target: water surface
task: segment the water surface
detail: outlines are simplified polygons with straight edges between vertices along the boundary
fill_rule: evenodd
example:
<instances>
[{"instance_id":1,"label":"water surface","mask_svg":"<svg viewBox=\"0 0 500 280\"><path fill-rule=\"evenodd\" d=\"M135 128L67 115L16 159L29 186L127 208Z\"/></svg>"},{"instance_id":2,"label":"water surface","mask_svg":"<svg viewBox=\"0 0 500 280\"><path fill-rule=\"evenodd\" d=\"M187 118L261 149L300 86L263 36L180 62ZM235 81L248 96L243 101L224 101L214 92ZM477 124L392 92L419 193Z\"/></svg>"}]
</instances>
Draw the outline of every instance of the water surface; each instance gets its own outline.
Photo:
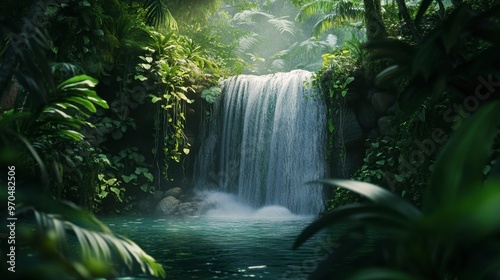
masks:
<instances>
[{"instance_id":1,"label":"water surface","mask_svg":"<svg viewBox=\"0 0 500 280\"><path fill-rule=\"evenodd\" d=\"M248 278L265 279L306 279L308 275L326 255L333 237L325 233L319 234L309 241L298 250L291 249L294 240L304 227L314 219L310 216L281 215L277 217L267 216L270 211L261 211L260 214L250 215L245 217L217 216L219 215L177 218L133 217L107 217L102 219L114 232L124 235L132 239L164 266L167 273L167 279L244 279Z\"/></svg>"}]
</instances>

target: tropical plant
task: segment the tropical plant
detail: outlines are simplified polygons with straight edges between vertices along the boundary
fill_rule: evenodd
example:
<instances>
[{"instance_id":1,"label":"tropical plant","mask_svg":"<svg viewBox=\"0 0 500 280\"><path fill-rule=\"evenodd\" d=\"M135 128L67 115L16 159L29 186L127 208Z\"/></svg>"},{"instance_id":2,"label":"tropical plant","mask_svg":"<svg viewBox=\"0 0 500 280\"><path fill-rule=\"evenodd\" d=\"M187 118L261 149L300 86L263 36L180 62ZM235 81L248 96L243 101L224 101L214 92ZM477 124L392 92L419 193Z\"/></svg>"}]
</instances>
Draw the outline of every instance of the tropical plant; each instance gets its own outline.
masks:
<instances>
[{"instance_id":1,"label":"tropical plant","mask_svg":"<svg viewBox=\"0 0 500 280\"><path fill-rule=\"evenodd\" d=\"M249 72L258 73L267 73L272 67L272 56L281 51L282 49L295 35L296 28L293 22L284 17L278 17L271 14L255 10L245 10L235 14L232 21L235 27L244 30L246 34L238 39L238 46L236 50L239 56L244 58L251 67ZM278 38L279 43L270 46L266 43L271 37Z\"/></svg>"},{"instance_id":2,"label":"tropical plant","mask_svg":"<svg viewBox=\"0 0 500 280\"><path fill-rule=\"evenodd\" d=\"M385 189L369 183L345 180L324 180L323 183L341 187L364 196L368 201L353 205L344 206L327 213L304 229L295 241L294 248L297 248L321 229L348 221L371 228L371 238L376 239L376 245L370 255L371 262L366 259L355 265L348 279L496 279L500 272L498 264L500 260L498 232L500 232L500 223L496 216L500 208L500 195L499 182L493 179L499 174L490 174L491 180L484 180L483 170L490 160L493 142L498 133L500 101L496 101L485 105L459 129L442 150L434 166L434 170L427 187L423 203L423 211L418 209L403 199ZM343 250L334 251L318 267L310 279L326 279L333 261L352 254L354 252ZM344 238L341 247L356 247L369 239L358 227L344 232L344 236L348 237L355 233L365 236L357 238Z\"/></svg>"},{"instance_id":3,"label":"tropical plant","mask_svg":"<svg viewBox=\"0 0 500 280\"><path fill-rule=\"evenodd\" d=\"M500 58L497 51L499 45L500 27L498 20L500 16L500 5L483 12L474 11L465 5L461 5L452 12L440 25L425 36L417 46L394 39L390 39L368 42L366 46L374 59L383 59L388 62L387 67L377 75L377 82L381 85L396 81L401 82L402 88L399 97L400 107L407 113L413 113L423 101L428 98L435 100L445 91L449 91L461 95L465 94L472 95L476 94L478 77L485 77L499 74L498 67Z\"/></svg>"},{"instance_id":4,"label":"tropical plant","mask_svg":"<svg viewBox=\"0 0 500 280\"><path fill-rule=\"evenodd\" d=\"M3 55L2 60L7 62L0 69L0 77L5 78L8 83L0 83L0 100L9 99L13 100L5 107L1 108L0 119L0 165L9 167L12 177L16 180L13 188L11 178L8 184L4 179L0 182L2 189L9 190L8 195L15 199L15 211L11 210L9 215L29 219L31 214L35 216L37 223L19 231L16 246L24 245L29 251L16 259L18 266L24 266L23 271L16 275L22 278L53 278L55 270L57 277L65 276L83 279L93 279L99 276L117 276L111 264L113 259L119 258L128 268L138 263L142 272L157 276L164 276L163 268L131 241L114 235L91 215L70 203L55 200L50 196L49 189L51 184L66 178L60 159L67 154L55 148L64 141L71 143L83 143L84 137L82 131L86 126L90 126L89 117L97 111L97 107L108 108L108 104L93 91L98 81L90 76L69 74L69 77L60 73L64 69L78 69L68 64L60 64L53 68L47 57L51 46L42 26L32 21L47 14L46 7L35 1L33 11L23 22L21 35L11 28L8 49L15 50L14 57ZM73 260L66 244L66 232L70 232L78 241L84 257ZM49 266L34 266L32 271L29 267L34 264L48 264ZM7 192L2 192L2 201L6 201ZM6 261L2 261L2 268L6 270ZM2 259L7 254L2 253ZM40 254L32 257L33 253Z\"/></svg>"},{"instance_id":5,"label":"tropical plant","mask_svg":"<svg viewBox=\"0 0 500 280\"><path fill-rule=\"evenodd\" d=\"M202 73L202 68L206 71L215 70L217 66L200 52L200 48L187 37L173 33L164 34L150 29L149 33L152 39L151 44L145 48L146 54L141 57L142 62L137 65L137 74L134 79L140 80L148 90L151 101L156 107L154 120L155 132L154 139L155 145L153 151L156 159L155 166L163 166L162 171L167 179L169 175L168 170L170 160L179 163L183 155L189 154L190 146L184 133L184 127L186 119L186 106L194 102L193 97L205 87L210 87L216 84L217 75L206 75Z\"/></svg>"},{"instance_id":6,"label":"tropical plant","mask_svg":"<svg viewBox=\"0 0 500 280\"><path fill-rule=\"evenodd\" d=\"M333 27L339 25L363 20L364 10L362 5L359 1L349 0L332 1L330 0L316 0L302 6L296 17L296 20L303 22L316 15L321 14L325 14L314 24L313 31L316 37L322 33L329 30Z\"/></svg>"},{"instance_id":7,"label":"tropical plant","mask_svg":"<svg viewBox=\"0 0 500 280\"><path fill-rule=\"evenodd\" d=\"M144 4L146 11L146 24L156 27L161 27L166 28L172 30L177 30L177 23L175 19L170 12L167 5L167 1L163 0L146 0Z\"/></svg>"},{"instance_id":8,"label":"tropical plant","mask_svg":"<svg viewBox=\"0 0 500 280\"><path fill-rule=\"evenodd\" d=\"M113 234L108 227L101 222L93 215L87 212L70 202L58 201L37 192L26 192L19 184L16 193L16 216L31 221L29 217L34 216L36 223L28 222L19 224L17 240L37 253L30 257L24 256L25 252L17 251L16 258L18 267L24 267L15 272L17 279L30 279L34 277L38 279L54 279L54 277L64 277L82 279L94 279L98 277L117 277L126 274L141 273L163 278L165 277L165 273L161 265L157 263L136 244L125 237ZM6 200L5 194L2 194L2 201ZM7 269L3 260L2 269ZM27 264L22 260L28 258ZM126 267L126 272L120 269Z\"/></svg>"}]
</instances>

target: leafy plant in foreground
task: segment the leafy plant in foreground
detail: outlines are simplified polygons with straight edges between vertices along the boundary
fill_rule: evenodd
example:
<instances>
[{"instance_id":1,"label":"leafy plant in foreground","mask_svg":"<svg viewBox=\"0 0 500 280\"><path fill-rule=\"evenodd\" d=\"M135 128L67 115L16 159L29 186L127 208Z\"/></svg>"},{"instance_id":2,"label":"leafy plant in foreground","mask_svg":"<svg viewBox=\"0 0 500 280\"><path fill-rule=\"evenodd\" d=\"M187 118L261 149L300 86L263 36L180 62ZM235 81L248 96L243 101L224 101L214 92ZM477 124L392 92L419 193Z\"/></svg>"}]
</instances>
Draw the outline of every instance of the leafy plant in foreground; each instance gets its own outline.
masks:
<instances>
[{"instance_id":1,"label":"leafy plant in foreground","mask_svg":"<svg viewBox=\"0 0 500 280\"><path fill-rule=\"evenodd\" d=\"M20 62L14 65L1 63L0 77L6 76L16 87L0 84L0 97L8 96L14 100L9 108L2 108L0 115L0 167L10 166L8 170L16 172L15 191L4 179L0 179L1 200L7 202L7 184L11 196L15 198L15 214L24 219L26 226L32 213L35 217L36 224L18 232L16 243L17 248L16 261L19 273L7 276L22 279L54 279L54 277L74 279L94 279L99 276L111 277L118 275L112 260L119 259L131 270L135 264L140 265L140 271L156 276L165 276L163 268L131 241L114 235L93 216L73 204L53 199L47 189L54 182L53 177L65 178L56 157L64 152L54 150L55 144L66 141L74 143L83 142L84 136L80 131L86 126L91 126L88 120L91 114L96 112L96 106L107 108L107 104L93 89L98 81L86 75L79 75L59 80L55 76L46 57L50 45L42 27L31 25L21 30L28 30L33 32L22 36L15 34L9 40L9 48L15 48L15 60ZM66 242L70 232L77 240L82 254L82 258L72 258ZM2 271L7 271L6 252L7 236L4 230L0 236L2 246L0 259ZM32 24L31 18L22 21L27 25ZM48 171L51 165L54 175ZM7 211L1 216L5 220ZM3 57L4 61L13 57ZM45 10L40 9L42 16Z\"/></svg>"},{"instance_id":2,"label":"leafy plant in foreground","mask_svg":"<svg viewBox=\"0 0 500 280\"><path fill-rule=\"evenodd\" d=\"M485 105L459 129L444 147L437 160L424 197L422 211L385 189L369 183L346 180L323 180L325 184L335 185L355 192L367 198L368 202L340 207L326 214L305 228L296 240L293 248L297 248L317 232L329 226L334 226L344 221L357 221L374 231L373 235L379 245L372 253L372 259L377 262L364 262L359 265L349 279L497 279L500 275L500 221L497 214L500 210L500 194L499 181L484 179L483 169L489 162L493 142L498 133L500 102L496 101ZM311 279L329 279L328 263L334 259L344 257L353 252L340 251L333 253L318 266ZM366 241L366 235L364 239L357 239L349 243ZM343 236L349 236L353 231L346 231Z\"/></svg>"}]
</instances>

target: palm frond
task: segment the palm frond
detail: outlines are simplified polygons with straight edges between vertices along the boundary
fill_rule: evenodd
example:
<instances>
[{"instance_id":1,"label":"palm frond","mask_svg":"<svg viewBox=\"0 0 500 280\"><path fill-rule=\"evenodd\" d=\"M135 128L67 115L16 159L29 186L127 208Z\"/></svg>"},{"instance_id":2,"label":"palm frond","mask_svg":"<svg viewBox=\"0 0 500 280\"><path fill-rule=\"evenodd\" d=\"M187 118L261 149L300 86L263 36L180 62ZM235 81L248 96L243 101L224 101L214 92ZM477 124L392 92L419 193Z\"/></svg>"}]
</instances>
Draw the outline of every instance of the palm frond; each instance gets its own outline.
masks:
<instances>
[{"instance_id":1,"label":"palm frond","mask_svg":"<svg viewBox=\"0 0 500 280\"><path fill-rule=\"evenodd\" d=\"M336 24L344 22L359 21L364 19L364 9L362 5L352 1L346 0L333 1L317 0L303 6L297 15L295 20L303 22L315 15L321 14L325 15L313 26L315 36L318 36L325 31L331 28Z\"/></svg>"},{"instance_id":2,"label":"palm frond","mask_svg":"<svg viewBox=\"0 0 500 280\"><path fill-rule=\"evenodd\" d=\"M299 12L296 17L296 21L302 22L317 14L326 14L330 13L334 11L335 5L335 1L327 0L317 0L315 1L307 4L301 7L300 11Z\"/></svg>"},{"instance_id":3,"label":"palm frond","mask_svg":"<svg viewBox=\"0 0 500 280\"><path fill-rule=\"evenodd\" d=\"M262 12L255 10L244 10L244 11L237 13L233 16L233 21L238 25L254 25L256 21L257 20L261 20L260 21L274 18L274 16L267 13Z\"/></svg>"},{"instance_id":4,"label":"palm frond","mask_svg":"<svg viewBox=\"0 0 500 280\"><path fill-rule=\"evenodd\" d=\"M146 16L146 24L151 25L155 27L164 27L175 30L177 29L177 23L175 19L170 12L168 8L165 0L148 0L145 2Z\"/></svg>"},{"instance_id":5,"label":"palm frond","mask_svg":"<svg viewBox=\"0 0 500 280\"><path fill-rule=\"evenodd\" d=\"M317 38L318 37L324 32L330 29L334 26L335 22L338 22L338 17L334 14L329 14L327 15L326 15L316 22L316 23L313 27L314 34Z\"/></svg>"}]
</instances>

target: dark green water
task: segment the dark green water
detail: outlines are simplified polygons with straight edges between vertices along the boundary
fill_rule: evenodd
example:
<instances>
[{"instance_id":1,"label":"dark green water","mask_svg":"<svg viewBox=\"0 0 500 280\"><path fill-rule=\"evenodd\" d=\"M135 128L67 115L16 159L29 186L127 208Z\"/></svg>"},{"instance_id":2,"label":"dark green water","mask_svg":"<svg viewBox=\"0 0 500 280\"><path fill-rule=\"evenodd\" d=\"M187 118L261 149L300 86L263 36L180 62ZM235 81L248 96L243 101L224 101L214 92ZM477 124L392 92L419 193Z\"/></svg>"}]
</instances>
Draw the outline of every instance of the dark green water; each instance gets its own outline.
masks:
<instances>
[{"instance_id":1,"label":"dark green water","mask_svg":"<svg viewBox=\"0 0 500 280\"><path fill-rule=\"evenodd\" d=\"M292 215L278 218L254 217L210 217L206 216L164 219L148 217L107 217L102 219L114 232L124 235L132 239L164 266L167 273L167 279L275 279L306 279L308 275L327 254L328 246L335 240L331 234L320 233L296 251L291 249L294 240L304 227L314 219L312 217L296 216Z\"/></svg>"}]
</instances>

